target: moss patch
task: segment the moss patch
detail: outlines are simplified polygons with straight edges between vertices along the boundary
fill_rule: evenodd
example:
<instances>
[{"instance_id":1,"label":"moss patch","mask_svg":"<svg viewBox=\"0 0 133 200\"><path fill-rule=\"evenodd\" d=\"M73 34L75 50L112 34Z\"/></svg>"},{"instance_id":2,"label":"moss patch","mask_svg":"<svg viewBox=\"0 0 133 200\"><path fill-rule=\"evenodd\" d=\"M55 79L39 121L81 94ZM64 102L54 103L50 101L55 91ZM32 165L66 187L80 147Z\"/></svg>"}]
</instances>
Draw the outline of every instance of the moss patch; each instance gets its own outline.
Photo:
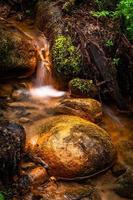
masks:
<instances>
[{"instance_id":1,"label":"moss patch","mask_svg":"<svg viewBox=\"0 0 133 200\"><path fill-rule=\"evenodd\" d=\"M88 97L92 97L92 98L96 97L98 93L97 88L94 84L92 80L86 80L78 78L74 78L76 79L71 80L69 84L69 88L72 94L75 95L79 95Z\"/></svg>"},{"instance_id":2,"label":"moss patch","mask_svg":"<svg viewBox=\"0 0 133 200\"><path fill-rule=\"evenodd\" d=\"M11 56L10 56L9 52L11 52L14 47L14 45L12 41L10 39L9 35L4 33L3 30L0 35L1 36L0 43L0 60L2 60L2 61L5 65L7 64L11 64L12 62Z\"/></svg>"},{"instance_id":3,"label":"moss patch","mask_svg":"<svg viewBox=\"0 0 133 200\"><path fill-rule=\"evenodd\" d=\"M53 59L55 70L58 76L60 76L68 80L73 77L77 76L80 73L81 69L81 56L80 52L77 47L73 45L72 40L70 36L69 36L60 35L56 37L55 42L53 46L52 52L53 56Z\"/></svg>"}]
</instances>

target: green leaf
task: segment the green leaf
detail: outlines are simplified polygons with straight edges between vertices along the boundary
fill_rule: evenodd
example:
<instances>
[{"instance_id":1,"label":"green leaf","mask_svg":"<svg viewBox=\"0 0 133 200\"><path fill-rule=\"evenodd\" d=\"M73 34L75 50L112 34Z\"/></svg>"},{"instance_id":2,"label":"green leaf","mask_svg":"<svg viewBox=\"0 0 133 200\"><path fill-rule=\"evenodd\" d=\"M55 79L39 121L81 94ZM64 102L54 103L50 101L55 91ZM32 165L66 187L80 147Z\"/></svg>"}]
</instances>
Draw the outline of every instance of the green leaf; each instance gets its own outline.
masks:
<instances>
[{"instance_id":1,"label":"green leaf","mask_svg":"<svg viewBox=\"0 0 133 200\"><path fill-rule=\"evenodd\" d=\"M2 193L1 191L0 194L0 200L5 200L5 198L3 194Z\"/></svg>"}]
</instances>

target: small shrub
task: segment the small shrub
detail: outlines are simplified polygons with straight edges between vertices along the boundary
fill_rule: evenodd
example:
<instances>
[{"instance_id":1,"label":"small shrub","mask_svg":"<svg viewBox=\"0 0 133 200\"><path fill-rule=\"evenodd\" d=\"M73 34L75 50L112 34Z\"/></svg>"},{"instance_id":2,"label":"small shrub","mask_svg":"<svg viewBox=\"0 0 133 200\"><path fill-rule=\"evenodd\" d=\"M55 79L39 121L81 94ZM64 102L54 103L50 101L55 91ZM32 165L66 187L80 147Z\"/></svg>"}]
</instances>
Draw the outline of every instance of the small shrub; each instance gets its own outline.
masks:
<instances>
[{"instance_id":1,"label":"small shrub","mask_svg":"<svg viewBox=\"0 0 133 200\"><path fill-rule=\"evenodd\" d=\"M54 65L55 69L55 70L57 73L57 74L62 76L69 80L71 78L79 74L81 69L81 57L79 49L75 46L73 45L72 40L70 36L69 36L60 35L56 37L55 42L53 46L52 52Z\"/></svg>"},{"instance_id":2,"label":"small shrub","mask_svg":"<svg viewBox=\"0 0 133 200\"><path fill-rule=\"evenodd\" d=\"M120 16L124 17L125 23L127 34L129 38L129 39L133 40L133 0L121 0L119 4L118 5L117 9L115 13L116 16Z\"/></svg>"},{"instance_id":3,"label":"small shrub","mask_svg":"<svg viewBox=\"0 0 133 200\"><path fill-rule=\"evenodd\" d=\"M92 80L86 80L78 78L74 78L76 79L72 79L69 83L69 88L72 94L79 95L86 97L96 98L95 97L97 96L98 90L97 92L97 87L95 85Z\"/></svg>"}]
</instances>

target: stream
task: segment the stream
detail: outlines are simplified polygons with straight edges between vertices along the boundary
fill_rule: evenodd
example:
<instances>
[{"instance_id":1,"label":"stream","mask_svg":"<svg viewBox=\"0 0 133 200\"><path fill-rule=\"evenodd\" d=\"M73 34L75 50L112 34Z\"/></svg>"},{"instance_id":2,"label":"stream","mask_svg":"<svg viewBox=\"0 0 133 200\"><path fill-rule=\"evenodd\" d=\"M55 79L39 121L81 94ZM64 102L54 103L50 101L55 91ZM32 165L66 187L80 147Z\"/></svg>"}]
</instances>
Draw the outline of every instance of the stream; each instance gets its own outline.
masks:
<instances>
[{"instance_id":1,"label":"stream","mask_svg":"<svg viewBox=\"0 0 133 200\"><path fill-rule=\"evenodd\" d=\"M29 80L25 79L20 81L19 84L16 80L12 85L12 82L4 83L3 89L10 90L13 84L18 84L18 88L12 95L13 98L8 100L8 104L7 108L4 112L4 114L9 121L12 121L23 125L26 131L27 137L27 143L31 142L33 145L36 143L37 137L34 132L34 126L38 125L42 119L46 118L49 116L53 116L53 112L52 109L59 104L60 100L67 96L69 92L59 91L58 86L53 79L52 74L52 66L50 56L49 44L45 36L33 26L28 26L25 24L12 21L16 28L22 32L27 37L31 39L36 42L36 46L38 50L38 54L39 56L37 69L36 76ZM116 146L122 141L128 141L133 140L133 133L132 135L133 127L133 118L123 115L119 113L114 105L112 106L103 105L103 119L100 126L107 130L111 136L113 142ZM91 184L95 186L98 190L103 200L120 200L124 199L115 194L112 190L114 184L116 179L112 176L111 169L105 173L97 177L93 178ZM121 153L118 157L122 162L125 162ZM84 183L89 185L89 181ZM67 185L72 184L68 182Z\"/></svg>"}]
</instances>

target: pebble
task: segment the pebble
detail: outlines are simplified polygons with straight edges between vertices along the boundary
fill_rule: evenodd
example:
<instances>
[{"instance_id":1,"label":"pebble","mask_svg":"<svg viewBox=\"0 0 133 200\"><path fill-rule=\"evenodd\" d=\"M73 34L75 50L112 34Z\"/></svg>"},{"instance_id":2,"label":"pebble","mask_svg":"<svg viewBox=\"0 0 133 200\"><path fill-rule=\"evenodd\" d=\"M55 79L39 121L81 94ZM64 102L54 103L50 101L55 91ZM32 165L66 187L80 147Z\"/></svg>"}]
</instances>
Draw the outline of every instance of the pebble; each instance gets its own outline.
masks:
<instances>
[{"instance_id":1,"label":"pebble","mask_svg":"<svg viewBox=\"0 0 133 200\"><path fill-rule=\"evenodd\" d=\"M26 123L30 122L30 119L25 117L21 117L19 120L20 123Z\"/></svg>"}]
</instances>

